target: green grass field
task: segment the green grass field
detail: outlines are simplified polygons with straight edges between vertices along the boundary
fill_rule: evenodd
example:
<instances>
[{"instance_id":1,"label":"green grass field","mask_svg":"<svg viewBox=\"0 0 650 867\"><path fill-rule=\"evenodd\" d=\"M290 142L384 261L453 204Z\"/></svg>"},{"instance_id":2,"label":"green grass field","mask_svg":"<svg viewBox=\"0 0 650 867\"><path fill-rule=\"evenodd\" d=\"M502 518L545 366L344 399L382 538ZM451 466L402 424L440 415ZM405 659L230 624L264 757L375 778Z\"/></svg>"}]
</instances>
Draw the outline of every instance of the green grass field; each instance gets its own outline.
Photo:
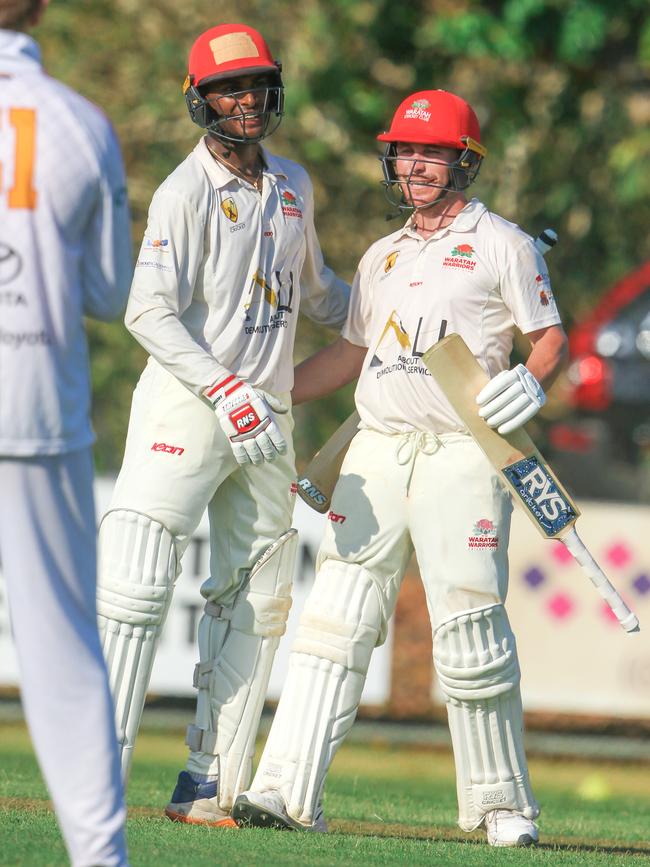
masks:
<instances>
[{"instance_id":1,"label":"green grass field","mask_svg":"<svg viewBox=\"0 0 650 867\"><path fill-rule=\"evenodd\" d=\"M296 834L261 830L218 830L172 824L161 813L186 756L182 733L142 732L130 781L128 836L132 865L216 866L221 865L459 865L470 867L481 865L610 865L640 865L650 860L650 765L532 758L530 776L544 811L540 819L541 844L531 851L487 848L482 831L465 836L455 825L455 786L451 754L446 751L391 747L383 743L344 746L337 757L328 782L325 805L331 832L327 835ZM16 723L0 724L0 864L42 867L68 863L24 727Z\"/></svg>"}]
</instances>

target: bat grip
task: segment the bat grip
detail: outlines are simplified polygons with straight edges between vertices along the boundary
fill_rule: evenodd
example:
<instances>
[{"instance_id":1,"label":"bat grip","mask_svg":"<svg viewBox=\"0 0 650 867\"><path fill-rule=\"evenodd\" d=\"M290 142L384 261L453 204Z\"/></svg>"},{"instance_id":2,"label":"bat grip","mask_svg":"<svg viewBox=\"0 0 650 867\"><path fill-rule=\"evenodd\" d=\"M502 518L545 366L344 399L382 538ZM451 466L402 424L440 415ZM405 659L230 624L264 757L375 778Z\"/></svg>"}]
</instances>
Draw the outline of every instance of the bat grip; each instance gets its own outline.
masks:
<instances>
[{"instance_id":1,"label":"bat grip","mask_svg":"<svg viewBox=\"0 0 650 867\"><path fill-rule=\"evenodd\" d=\"M632 613L592 556L578 535L573 526L561 540L575 559L582 567L598 591L607 603L617 618L624 630L628 632L639 632L639 623L637 617Z\"/></svg>"}]
</instances>

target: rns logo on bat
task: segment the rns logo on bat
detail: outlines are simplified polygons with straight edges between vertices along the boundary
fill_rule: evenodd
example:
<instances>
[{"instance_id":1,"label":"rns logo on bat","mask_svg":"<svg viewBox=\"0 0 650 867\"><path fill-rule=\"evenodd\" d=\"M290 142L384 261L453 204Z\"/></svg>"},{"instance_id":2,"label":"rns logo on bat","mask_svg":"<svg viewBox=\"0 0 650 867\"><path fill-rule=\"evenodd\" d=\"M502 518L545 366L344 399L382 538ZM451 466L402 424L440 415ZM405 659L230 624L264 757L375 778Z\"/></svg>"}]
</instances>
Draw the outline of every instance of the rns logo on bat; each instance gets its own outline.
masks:
<instances>
[{"instance_id":1,"label":"rns logo on bat","mask_svg":"<svg viewBox=\"0 0 650 867\"><path fill-rule=\"evenodd\" d=\"M321 492L317 486L313 485L311 481L307 478L298 479L298 485L302 490L312 501L318 505L323 505L326 501L326 496Z\"/></svg>"}]
</instances>

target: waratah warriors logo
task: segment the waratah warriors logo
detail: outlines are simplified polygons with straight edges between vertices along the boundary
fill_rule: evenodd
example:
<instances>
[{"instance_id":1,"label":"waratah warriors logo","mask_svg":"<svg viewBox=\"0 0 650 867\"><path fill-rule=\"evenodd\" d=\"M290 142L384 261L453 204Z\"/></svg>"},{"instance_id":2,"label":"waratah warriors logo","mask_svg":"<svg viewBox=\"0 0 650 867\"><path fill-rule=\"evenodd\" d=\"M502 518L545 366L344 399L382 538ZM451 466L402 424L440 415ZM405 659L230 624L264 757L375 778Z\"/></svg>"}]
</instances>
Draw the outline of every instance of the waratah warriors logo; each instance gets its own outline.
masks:
<instances>
[{"instance_id":1,"label":"waratah warriors logo","mask_svg":"<svg viewBox=\"0 0 650 867\"><path fill-rule=\"evenodd\" d=\"M281 192L281 203L283 214L286 216L298 218L302 218L302 211L299 205L297 196L292 190L286 189Z\"/></svg>"},{"instance_id":2,"label":"waratah warriors logo","mask_svg":"<svg viewBox=\"0 0 650 867\"><path fill-rule=\"evenodd\" d=\"M474 252L473 247L469 244L460 244L455 247L451 252L451 256L461 256L467 258L472 258Z\"/></svg>"},{"instance_id":3,"label":"waratah warriors logo","mask_svg":"<svg viewBox=\"0 0 650 867\"><path fill-rule=\"evenodd\" d=\"M431 113L428 109L430 108L430 102L426 99L418 99L411 102L411 107L406 110L404 117L406 119L416 119L428 122L431 117Z\"/></svg>"}]
</instances>

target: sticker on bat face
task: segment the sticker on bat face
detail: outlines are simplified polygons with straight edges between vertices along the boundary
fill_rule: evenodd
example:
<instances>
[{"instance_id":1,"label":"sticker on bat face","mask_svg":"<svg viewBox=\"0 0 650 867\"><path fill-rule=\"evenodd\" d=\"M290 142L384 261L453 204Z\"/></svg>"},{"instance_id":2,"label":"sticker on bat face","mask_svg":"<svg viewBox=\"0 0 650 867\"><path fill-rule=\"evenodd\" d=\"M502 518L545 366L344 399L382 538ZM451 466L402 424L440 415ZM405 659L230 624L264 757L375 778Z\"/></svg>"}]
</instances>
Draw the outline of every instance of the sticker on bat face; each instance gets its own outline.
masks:
<instances>
[{"instance_id":1,"label":"sticker on bat face","mask_svg":"<svg viewBox=\"0 0 650 867\"><path fill-rule=\"evenodd\" d=\"M307 478L303 478L298 480L297 484L304 493L318 506L323 506L327 500L326 495L315 485Z\"/></svg>"},{"instance_id":2,"label":"sticker on bat face","mask_svg":"<svg viewBox=\"0 0 650 867\"><path fill-rule=\"evenodd\" d=\"M575 510L558 489L556 483L545 466L535 456L519 461L501 470L513 486L523 502L548 537L553 537L564 527L577 517Z\"/></svg>"}]
</instances>

